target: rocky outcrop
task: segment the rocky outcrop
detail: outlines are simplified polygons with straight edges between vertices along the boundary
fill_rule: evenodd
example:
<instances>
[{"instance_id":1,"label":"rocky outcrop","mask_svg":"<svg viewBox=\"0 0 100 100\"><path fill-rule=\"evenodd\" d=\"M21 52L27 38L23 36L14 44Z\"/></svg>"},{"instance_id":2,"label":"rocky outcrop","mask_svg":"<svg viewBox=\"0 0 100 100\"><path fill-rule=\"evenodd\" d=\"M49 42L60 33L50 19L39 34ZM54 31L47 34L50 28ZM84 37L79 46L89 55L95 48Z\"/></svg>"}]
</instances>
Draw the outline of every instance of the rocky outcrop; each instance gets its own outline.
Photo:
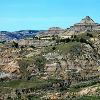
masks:
<instances>
[{"instance_id":1,"label":"rocky outcrop","mask_svg":"<svg viewBox=\"0 0 100 100\"><path fill-rule=\"evenodd\" d=\"M41 31L38 35L37 33L37 37L41 38L45 37L49 37L56 36L60 33L61 33L65 30L58 27L52 27L47 30L42 32Z\"/></svg>"},{"instance_id":2,"label":"rocky outcrop","mask_svg":"<svg viewBox=\"0 0 100 100\"><path fill-rule=\"evenodd\" d=\"M20 68L17 62L15 61L13 61L5 65L2 69L2 71L4 71L10 73L20 73L19 68L20 70Z\"/></svg>"},{"instance_id":3,"label":"rocky outcrop","mask_svg":"<svg viewBox=\"0 0 100 100\"><path fill-rule=\"evenodd\" d=\"M64 79L68 79L68 75L69 76L71 80L75 80L77 81L84 80L88 80L92 78L92 79L99 78L100 76L100 72L99 68L100 64L100 57L98 53L88 44L82 43L84 44L80 44L80 47L70 48L69 52L68 50L66 54L66 55L61 54L57 53L49 53L43 56L47 59L47 62L45 66L46 66L45 68L48 74L52 73L53 71L53 75L55 75L60 78ZM70 73L70 77L69 75Z\"/></svg>"},{"instance_id":4,"label":"rocky outcrop","mask_svg":"<svg viewBox=\"0 0 100 100\"><path fill-rule=\"evenodd\" d=\"M59 35L59 36L63 38L66 37L64 38L69 37L72 35L80 35L78 34L83 33L89 31L89 32L96 31L100 31L100 24L96 23L88 16L85 17L85 18L80 21L80 23L77 23L72 26L64 32Z\"/></svg>"}]
</instances>

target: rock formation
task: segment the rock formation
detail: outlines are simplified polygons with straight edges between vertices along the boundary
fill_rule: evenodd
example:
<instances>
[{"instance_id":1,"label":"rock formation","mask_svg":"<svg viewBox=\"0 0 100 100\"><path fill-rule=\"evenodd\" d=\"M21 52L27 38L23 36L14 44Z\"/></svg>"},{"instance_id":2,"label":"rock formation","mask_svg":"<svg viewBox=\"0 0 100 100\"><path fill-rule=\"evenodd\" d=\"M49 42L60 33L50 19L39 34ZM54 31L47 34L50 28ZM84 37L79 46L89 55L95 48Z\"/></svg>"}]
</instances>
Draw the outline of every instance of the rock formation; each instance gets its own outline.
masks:
<instances>
[{"instance_id":1,"label":"rock formation","mask_svg":"<svg viewBox=\"0 0 100 100\"><path fill-rule=\"evenodd\" d=\"M60 27L53 27L49 28L49 29L45 31L41 31L37 36L38 37L50 37L54 35L58 35L58 34L63 32L65 30L60 28Z\"/></svg>"},{"instance_id":2,"label":"rock formation","mask_svg":"<svg viewBox=\"0 0 100 100\"><path fill-rule=\"evenodd\" d=\"M95 24L95 20L94 22L89 16L87 16L78 23L74 24L74 26L72 26L69 28L64 32L60 34L60 37L66 37L64 38L69 37L72 35L77 35L81 33L87 32L88 30L88 32L95 31L100 31L100 24L96 23Z\"/></svg>"}]
</instances>

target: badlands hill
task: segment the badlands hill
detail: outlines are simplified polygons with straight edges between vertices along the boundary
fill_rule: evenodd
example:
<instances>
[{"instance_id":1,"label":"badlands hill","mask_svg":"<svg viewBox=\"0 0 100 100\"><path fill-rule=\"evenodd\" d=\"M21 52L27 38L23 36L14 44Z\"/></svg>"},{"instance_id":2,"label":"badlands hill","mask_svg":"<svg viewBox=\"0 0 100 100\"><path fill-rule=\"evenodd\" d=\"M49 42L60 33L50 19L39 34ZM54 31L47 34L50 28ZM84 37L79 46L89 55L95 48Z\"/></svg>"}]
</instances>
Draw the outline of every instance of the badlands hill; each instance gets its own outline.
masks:
<instances>
[{"instance_id":1,"label":"badlands hill","mask_svg":"<svg viewBox=\"0 0 100 100\"><path fill-rule=\"evenodd\" d=\"M70 37L72 35L77 35L81 33L88 32L94 32L92 31L96 32L100 31L100 24L95 22L95 21L88 16L86 16L86 17L82 19L79 23L74 24L74 25L67 29L65 29L67 30L59 35L62 37L66 36L64 37L69 36Z\"/></svg>"},{"instance_id":2,"label":"badlands hill","mask_svg":"<svg viewBox=\"0 0 100 100\"><path fill-rule=\"evenodd\" d=\"M88 30L91 25L99 28L99 24L96 24L92 19L91 21L90 17L87 17L80 22L83 25L78 24L79 27L83 27L84 25L84 31L79 28L79 29L78 33L70 36L72 37L68 38L61 38L57 36L56 38L47 39L37 38L27 38L24 42L28 44L19 43L22 42L15 41L3 44L0 44L0 99L3 100L17 100L50 100L99 100L100 98L100 32L96 30L96 31L92 29L91 31ZM85 27L84 24L85 22L85 26L88 23L87 27ZM51 28L50 31L52 31Z\"/></svg>"}]
</instances>

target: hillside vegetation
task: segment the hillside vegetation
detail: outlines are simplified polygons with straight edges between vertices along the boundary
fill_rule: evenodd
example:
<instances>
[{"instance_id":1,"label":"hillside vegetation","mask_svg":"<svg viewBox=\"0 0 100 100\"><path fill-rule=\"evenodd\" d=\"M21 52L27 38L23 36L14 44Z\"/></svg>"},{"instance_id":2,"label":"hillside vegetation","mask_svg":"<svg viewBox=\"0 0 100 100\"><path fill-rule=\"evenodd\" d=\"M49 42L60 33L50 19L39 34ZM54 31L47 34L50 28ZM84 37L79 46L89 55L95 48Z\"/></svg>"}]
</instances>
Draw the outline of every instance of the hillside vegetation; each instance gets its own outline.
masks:
<instances>
[{"instance_id":1,"label":"hillside vegetation","mask_svg":"<svg viewBox=\"0 0 100 100\"><path fill-rule=\"evenodd\" d=\"M0 99L3 100L99 100L100 98L100 33L96 33L90 32L88 33L83 33L76 36L73 35L71 38L63 39L57 38L53 40L49 40L49 43L53 42L53 44L51 45L35 46L37 45L19 45L19 44L15 42L7 43L0 45L0 70L2 75L0 78ZM38 44L41 39L33 39L33 41L38 41Z\"/></svg>"}]
</instances>

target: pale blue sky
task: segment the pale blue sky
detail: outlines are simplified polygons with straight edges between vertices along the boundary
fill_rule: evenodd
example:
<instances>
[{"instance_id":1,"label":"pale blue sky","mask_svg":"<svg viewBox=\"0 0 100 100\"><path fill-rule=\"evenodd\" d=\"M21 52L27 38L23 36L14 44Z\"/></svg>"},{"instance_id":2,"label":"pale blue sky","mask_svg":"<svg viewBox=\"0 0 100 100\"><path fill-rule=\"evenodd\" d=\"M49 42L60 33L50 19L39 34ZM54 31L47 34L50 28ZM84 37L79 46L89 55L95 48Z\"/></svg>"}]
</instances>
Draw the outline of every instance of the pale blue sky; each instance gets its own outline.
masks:
<instances>
[{"instance_id":1,"label":"pale blue sky","mask_svg":"<svg viewBox=\"0 0 100 100\"><path fill-rule=\"evenodd\" d=\"M66 28L78 22L83 18L88 15L89 16L97 22L100 23L100 0L0 0L0 30L14 31L24 29L24 30L29 29L35 30L40 29L48 29L49 27L53 27L58 26L56 27Z\"/></svg>"}]
</instances>

